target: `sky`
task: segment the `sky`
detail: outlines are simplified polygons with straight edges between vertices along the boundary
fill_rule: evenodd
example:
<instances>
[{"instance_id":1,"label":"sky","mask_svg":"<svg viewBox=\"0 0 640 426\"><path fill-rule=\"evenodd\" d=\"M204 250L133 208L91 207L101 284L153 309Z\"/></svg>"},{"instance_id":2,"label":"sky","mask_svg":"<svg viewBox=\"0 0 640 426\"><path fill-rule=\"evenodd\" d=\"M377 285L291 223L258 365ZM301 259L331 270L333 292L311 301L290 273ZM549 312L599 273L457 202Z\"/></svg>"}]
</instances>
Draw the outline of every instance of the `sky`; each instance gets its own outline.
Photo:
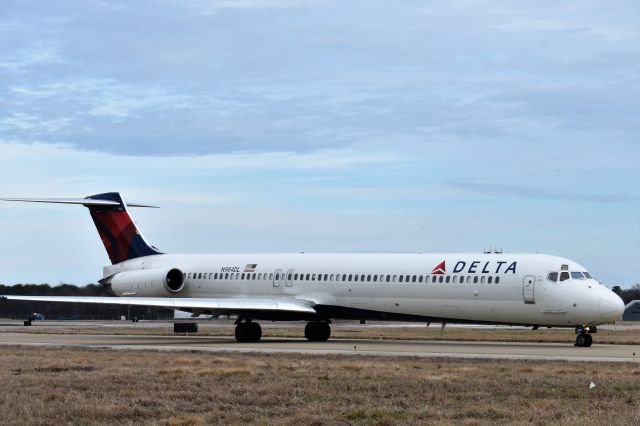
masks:
<instances>
[{"instance_id":1,"label":"sky","mask_svg":"<svg viewBox=\"0 0 640 426\"><path fill-rule=\"evenodd\" d=\"M261 0L7 1L0 2L0 197L79 197L118 190L129 201L159 205L161 209L136 209L131 212L146 238L164 252L481 252L492 245L507 253L534 252L560 255L579 262L606 285L628 287L640 281L640 4L636 1L361 1ZM0 206L0 283L90 283L100 279L108 258L84 207L2 202Z\"/></svg>"}]
</instances>

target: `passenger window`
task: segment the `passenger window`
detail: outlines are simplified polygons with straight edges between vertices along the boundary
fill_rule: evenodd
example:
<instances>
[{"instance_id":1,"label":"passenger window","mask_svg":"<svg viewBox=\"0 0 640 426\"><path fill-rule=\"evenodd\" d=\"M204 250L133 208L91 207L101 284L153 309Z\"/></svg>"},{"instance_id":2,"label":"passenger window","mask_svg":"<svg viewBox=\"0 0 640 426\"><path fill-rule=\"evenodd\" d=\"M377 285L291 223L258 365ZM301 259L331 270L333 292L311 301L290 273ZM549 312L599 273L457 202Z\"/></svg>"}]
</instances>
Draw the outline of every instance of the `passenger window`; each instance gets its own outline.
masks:
<instances>
[{"instance_id":1,"label":"passenger window","mask_svg":"<svg viewBox=\"0 0 640 426\"><path fill-rule=\"evenodd\" d=\"M330 277L330 281L334 281L334 274L331 274Z\"/></svg>"},{"instance_id":2,"label":"passenger window","mask_svg":"<svg viewBox=\"0 0 640 426\"><path fill-rule=\"evenodd\" d=\"M389 283L390 281L390 275L386 275L386 282Z\"/></svg>"},{"instance_id":3,"label":"passenger window","mask_svg":"<svg viewBox=\"0 0 640 426\"><path fill-rule=\"evenodd\" d=\"M227 273L225 273L225 279L229 279L229 274Z\"/></svg>"},{"instance_id":4,"label":"passenger window","mask_svg":"<svg viewBox=\"0 0 640 426\"><path fill-rule=\"evenodd\" d=\"M450 278L450 276L446 276L446 283L450 283L451 276Z\"/></svg>"},{"instance_id":5,"label":"passenger window","mask_svg":"<svg viewBox=\"0 0 640 426\"><path fill-rule=\"evenodd\" d=\"M459 277L455 276L453 278L453 282L454 284L457 283L457 278Z\"/></svg>"},{"instance_id":6,"label":"passenger window","mask_svg":"<svg viewBox=\"0 0 640 426\"><path fill-rule=\"evenodd\" d=\"M188 273L187 278L190 279L191 277L191 273Z\"/></svg>"},{"instance_id":7,"label":"passenger window","mask_svg":"<svg viewBox=\"0 0 640 426\"><path fill-rule=\"evenodd\" d=\"M365 276L363 273L360 278L363 283L365 280Z\"/></svg>"},{"instance_id":8,"label":"passenger window","mask_svg":"<svg viewBox=\"0 0 640 426\"><path fill-rule=\"evenodd\" d=\"M478 282L478 276L474 276L474 283L477 284Z\"/></svg>"},{"instance_id":9,"label":"passenger window","mask_svg":"<svg viewBox=\"0 0 640 426\"><path fill-rule=\"evenodd\" d=\"M269 280L273 280L273 273L269 273Z\"/></svg>"},{"instance_id":10,"label":"passenger window","mask_svg":"<svg viewBox=\"0 0 640 426\"><path fill-rule=\"evenodd\" d=\"M495 280L495 284L499 284L500 278L501 277L496 277Z\"/></svg>"},{"instance_id":11,"label":"passenger window","mask_svg":"<svg viewBox=\"0 0 640 426\"><path fill-rule=\"evenodd\" d=\"M294 276L294 280L298 280L298 275L297 272Z\"/></svg>"},{"instance_id":12,"label":"passenger window","mask_svg":"<svg viewBox=\"0 0 640 426\"><path fill-rule=\"evenodd\" d=\"M212 278L212 273L209 273L208 279L211 280Z\"/></svg>"},{"instance_id":13,"label":"passenger window","mask_svg":"<svg viewBox=\"0 0 640 426\"><path fill-rule=\"evenodd\" d=\"M414 275L412 277L412 282L416 283L415 282L417 281L417 277L418 276Z\"/></svg>"},{"instance_id":14,"label":"passenger window","mask_svg":"<svg viewBox=\"0 0 640 426\"><path fill-rule=\"evenodd\" d=\"M402 283L403 281L403 277L401 274L399 277L399 282Z\"/></svg>"},{"instance_id":15,"label":"passenger window","mask_svg":"<svg viewBox=\"0 0 640 426\"><path fill-rule=\"evenodd\" d=\"M289 278L286 278L290 281L292 279L292 275L290 272L287 277Z\"/></svg>"},{"instance_id":16,"label":"passenger window","mask_svg":"<svg viewBox=\"0 0 640 426\"><path fill-rule=\"evenodd\" d=\"M560 275L560 282L565 281L570 279L570 275L569 272L562 271Z\"/></svg>"},{"instance_id":17,"label":"passenger window","mask_svg":"<svg viewBox=\"0 0 640 426\"><path fill-rule=\"evenodd\" d=\"M419 277L419 283L422 283L423 282L423 278L424 278L421 274Z\"/></svg>"},{"instance_id":18,"label":"passenger window","mask_svg":"<svg viewBox=\"0 0 640 426\"><path fill-rule=\"evenodd\" d=\"M432 283L436 283L437 281L437 276L435 275L433 276L432 277Z\"/></svg>"},{"instance_id":19,"label":"passenger window","mask_svg":"<svg viewBox=\"0 0 640 426\"><path fill-rule=\"evenodd\" d=\"M483 275L481 278L481 284L484 284L485 282L485 278Z\"/></svg>"},{"instance_id":20,"label":"passenger window","mask_svg":"<svg viewBox=\"0 0 640 426\"><path fill-rule=\"evenodd\" d=\"M494 277L489 276L487 279L488 284L492 284L492 278Z\"/></svg>"},{"instance_id":21,"label":"passenger window","mask_svg":"<svg viewBox=\"0 0 640 426\"><path fill-rule=\"evenodd\" d=\"M328 281L328 274L324 274L324 281Z\"/></svg>"},{"instance_id":22,"label":"passenger window","mask_svg":"<svg viewBox=\"0 0 640 426\"><path fill-rule=\"evenodd\" d=\"M377 277L377 275L373 275L373 282L377 282L378 275Z\"/></svg>"},{"instance_id":23,"label":"passenger window","mask_svg":"<svg viewBox=\"0 0 640 426\"><path fill-rule=\"evenodd\" d=\"M550 272L547 277L548 280L553 282L557 282L558 278L558 272Z\"/></svg>"},{"instance_id":24,"label":"passenger window","mask_svg":"<svg viewBox=\"0 0 640 426\"><path fill-rule=\"evenodd\" d=\"M241 279L244 280L245 278L245 273L242 273L241 275Z\"/></svg>"},{"instance_id":25,"label":"passenger window","mask_svg":"<svg viewBox=\"0 0 640 426\"><path fill-rule=\"evenodd\" d=\"M306 281L310 281L310 274L306 274Z\"/></svg>"},{"instance_id":26,"label":"passenger window","mask_svg":"<svg viewBox=\"0 0 640 426\"><path fill-rule=\"evenodd\" d=\"M315 281L316 277L316 274L312 274L311 277L311 281Z\"/></svg>"},{"instance_id":27,"label":"passenger window","mask_svg":"<svg viewBox=\"0 0 640 426\"><path fill-rule=\"evenodd\" d=\"M348 279L349 282L351 282L353 278L353 275L351 274L349 274Z\"/></svg>"},{"instance_id":28,"label":"passenger window","mask_svg":"<svg viewBox=\"0 0 640 426\"><path fill-rule=\"evenodd\" d=\"M354 278L354 282L355 280L357 282L359 278L358 274L355 274Z\"/></svg>"}]
</instances>

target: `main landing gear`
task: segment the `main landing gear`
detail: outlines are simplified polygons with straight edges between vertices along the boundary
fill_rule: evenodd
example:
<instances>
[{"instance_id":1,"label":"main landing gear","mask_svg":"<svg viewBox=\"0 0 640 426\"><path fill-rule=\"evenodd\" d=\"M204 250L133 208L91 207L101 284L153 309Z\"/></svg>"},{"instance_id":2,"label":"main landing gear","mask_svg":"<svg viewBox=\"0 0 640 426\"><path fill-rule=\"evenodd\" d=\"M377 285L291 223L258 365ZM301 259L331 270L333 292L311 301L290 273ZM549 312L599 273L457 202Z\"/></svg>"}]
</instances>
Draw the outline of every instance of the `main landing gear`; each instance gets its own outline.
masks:
<instances>
[{"instance_id":1,"label":"main landing gear","mask_svg":"<svg viewBox=\"0 0 640 426\"><path fill-rule=\"evenodd\" d=\"M259 342L262 336L261 326L250 318L242 317L236 321L235 333L235 337L238 342ZM331 334L330 321L309 321L305 328L305 336L308 341L327 341Z\"/></svg>"},{"instance_id":2,"label":"main landing gear","mask_svg":"<svg viewBox=\"0 0 640 426\"><path fill-rule=\"evenodd\" d=\"M577 335L576 337L576 341L574 346L579 347L590 347L592 344L592 337L590 333L594 333L597 331L595 327L591 329L588 327L578 326L575 331Z\"/></svg>"},{"instance_id":3,"label":"main landing gear","mask_svg":"<svg viewBox=\"0 0 640 426\"><path fill-rule=\"evenodd\" d=\"M305 330L305 336L307 340L312 341L327 341L329 338L331 333L331 329L328 321L311 321L306 324Z\"/></svg>"},{"instance_id":4,"label":"main landing gear","mask_svg":"<svg viewBox=\"0 0 640 426\"><path fill-rule=\"evenodd\" d=\"M246 319L240 318L236 322L235 337L238 342L259 342L262 336L262 331L260 325L249 318Z\"/></svg>"}]
</instances>

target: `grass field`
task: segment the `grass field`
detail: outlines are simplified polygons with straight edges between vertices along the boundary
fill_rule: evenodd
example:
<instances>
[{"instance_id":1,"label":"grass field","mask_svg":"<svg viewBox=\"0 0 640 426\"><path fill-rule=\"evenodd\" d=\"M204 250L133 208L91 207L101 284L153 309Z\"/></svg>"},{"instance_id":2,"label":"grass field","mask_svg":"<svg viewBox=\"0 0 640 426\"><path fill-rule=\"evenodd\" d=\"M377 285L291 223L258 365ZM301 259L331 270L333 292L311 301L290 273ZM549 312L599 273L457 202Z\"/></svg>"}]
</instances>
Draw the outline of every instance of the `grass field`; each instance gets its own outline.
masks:
<instances>
[{"instance_id":1,"label":"grass field","mask_svg":"<svg viewBox=\"0 0 640 426\"><path fill-rule=\"evenodd\" d=\"M74 424L158 424L171 425L238 424L295 425L304 424L512 424L631 425L640 423L640 365L627 364L402 358L384 357L275 354L243 354L215 355L193 352L175 354L165 352L1 347L0 377L2 425ZM591 381L598 385L593 389L588 388Z\"/></svg>"},{"instance_id":2,"label":"grass field","mask_svg":"<svg viewBox=\"0 0 640 426\"><path fill-rule=\"evenodd\" d=\"M384 328L376 327L340 325L332 327L332 338L367 339L422 340L471 341L574 343L576 335L572 329L547 329L543 328L538 330L493 328L460 328L448 327L442 332L438 326L430 327L394 327ZM129 323L122 325L115 323L114 327L89 326L72 328L61 326L38 325L42 322L30 327L2 328L3 332L53 333L68 334L165 335L173 334L173 328L169 326L163 327L145 327L142 322L137 324ZM640 344L640 330L619 330L601 329L593 336L594 342L604 344ZM304 336L304 322L297 327L274 327L268 322L263 322L263 337L300 338ZM234 331L233 327L200 326L198 335L233 336Z\"/></svg>"}]
</instances>

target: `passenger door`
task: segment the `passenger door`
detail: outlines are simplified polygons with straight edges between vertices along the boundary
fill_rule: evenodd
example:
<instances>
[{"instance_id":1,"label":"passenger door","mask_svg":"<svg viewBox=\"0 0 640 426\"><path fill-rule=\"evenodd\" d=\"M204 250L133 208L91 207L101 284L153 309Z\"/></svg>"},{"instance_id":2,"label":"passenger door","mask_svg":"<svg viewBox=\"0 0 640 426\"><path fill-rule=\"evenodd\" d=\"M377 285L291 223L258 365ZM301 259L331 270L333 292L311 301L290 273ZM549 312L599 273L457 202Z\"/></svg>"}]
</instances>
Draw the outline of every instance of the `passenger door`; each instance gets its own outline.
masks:
<instances>
[{"instance_id":1,"label":"passenger door","mask_svg":"<svg viewBox=\"0 0 640 426\"><path fill-rule=\"evenodd\" d=\"M535 289L535 276L528 275L524 277L523 284L523 298L525 304L535 304L535 299L534 295Z\"/></svg>"}]
</instances>

